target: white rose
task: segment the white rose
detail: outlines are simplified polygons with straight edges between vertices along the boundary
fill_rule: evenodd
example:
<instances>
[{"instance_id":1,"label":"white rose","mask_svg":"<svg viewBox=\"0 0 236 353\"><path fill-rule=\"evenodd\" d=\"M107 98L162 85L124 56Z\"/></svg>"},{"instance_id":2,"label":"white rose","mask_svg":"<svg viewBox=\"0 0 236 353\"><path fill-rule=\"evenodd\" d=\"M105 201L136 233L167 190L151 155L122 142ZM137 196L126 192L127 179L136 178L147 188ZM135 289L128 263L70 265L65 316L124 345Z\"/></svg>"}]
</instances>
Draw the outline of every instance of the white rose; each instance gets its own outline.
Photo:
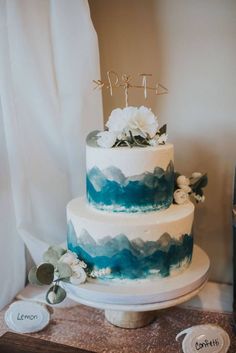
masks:
<instances>
[{"instance_id":1,"label":"white rose","mask_svg":"<svg viewBox=\"0 0 236 353\"><path fill-rule=\"evenodd\" d=\"M203 174L199 172L195 172L193 173L192 174L192 178L200 178L202 175Z\"/></svg>"},{"instance_id":2,"label":"white rose","mask_svg":"<svg viewBox=\"0 0 236 353\"><path fill-rule=\"evenodd\" d=\"M62 262L68 264L70 266L78 264L79 261L76 254L70 251L67 251L59 260L59 262Z\"/></svg>"},{"instance_id":3,"label":"white rose","mask_svg":"<svg viewBox=\"0 0 236 353\"><path fill-rule=\"evenodd\" d=\"M181 175L177 178L177 183L178 187L180 185L187 185L187 187L190 183L190 182L189 178L185 177L187 176Z\"/></svg>"},{"instance_id":4,"label":"white rose","mask_svg":"<svg viewBox=\"0 0 236 353\"><path fill-rule=\"evenodd\" d=\"M186 203L189 199L189 195L181 189L177 189L174 193L174 201L178 204L182 204Z\"/></svg>"},{"instance_id":5,"label":"white rose","mask_svg":"<svg viewBox=\"0 0 236 353\"><path fill-rule=\"evenodd\" d=\"M184 191L184 192L189 193L192 191L191 187L187 185L178 185L178 187Z\"/></svg>"},{"instance_id":6,"label":"white rose","mask_svg":"<svg viewBox=\"0 0 236 353\"><path fill-rule=\"evenodd\" d=\"M158 130L158 124L157 117L153 114L151 110L143 106L142 105L139 109L138 107L137 115L133 116L133 118L129 119L129 128L134 136L136 136L140 135L145 138L148 137L153 138L156 134Z\"/></svg>"},{"instance_id":7,"label":"white rose","mask_svg":"<svg viewBox=\"0 0 236 353\"><path fill-rule=\"evenodd\" d=\"M104 148L111 148L115 144L117 137L117 135L113 132L108 131L104 131L97 134L98 137L97 142L98 145Z\"/></svg>"},{"instance_id":8,"label":"white rose","mask_svg":"<svg viewBox=\"0 0 236 353\"><path fill-rule=\"evenodd\" d=\"M113 110L110 115L106 124L108 128L109 132L115 132L117 136L118 135L123 135L124 133L128 133L128 129L129 121L134 118L137 114L137 108L135 107L127 107L123 109L118 108Z\"/></svg>"},{"instance_id":9,"label":"white rose","mask_svg":"<svg viewBox=\"0 0 236 353\"><path fill-rule=\"evenodd\" d=\"M158 144L165 144L167 142L168 136L168 135L164 133L165 134L160 135L158 138Z\"/></svg>"},{"instance_id":10,"label":"white rose","mask_svg":"<svg viewBox=\"0 0 236 353\"><path fill-rule=\"evenodd\" d=\"M70 282L75 285L77 285L81 284L85 282L87 278L87 276L83 268L78 264L71 266L73 272L71 277L70 278Z\"/></svg>"}]
</instances>

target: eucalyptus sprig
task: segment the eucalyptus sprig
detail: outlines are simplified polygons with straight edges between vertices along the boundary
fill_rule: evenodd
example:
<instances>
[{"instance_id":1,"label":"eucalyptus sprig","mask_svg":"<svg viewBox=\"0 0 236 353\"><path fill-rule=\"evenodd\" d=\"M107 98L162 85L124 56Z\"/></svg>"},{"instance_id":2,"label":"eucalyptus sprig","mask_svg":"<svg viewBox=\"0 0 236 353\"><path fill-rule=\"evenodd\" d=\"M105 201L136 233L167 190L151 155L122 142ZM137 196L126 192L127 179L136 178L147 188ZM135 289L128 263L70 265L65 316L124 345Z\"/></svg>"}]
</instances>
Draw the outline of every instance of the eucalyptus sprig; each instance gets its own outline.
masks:
<instances>
[{"instance_id":1,"label":"eucalyptus sprig","mask_svg":"<svg viewBox=\"0 0 236 353\"><path fill-rule=\"evenodd\" d=\"M66 296L66 291L60 285L60 281L67 282L72 282L73 276L79 278L78 274L83 277L80 282L81 283L86 279L86 275L84 275L85 272L82 267L82 262L78 260L76 255L73 253L69 253L69 256L71 256L71 263L67 263L64 259L66 254L68 254L67 250L57 246L51 246L43 255L44 262L38 266L34 266L29 272L28 277L30 284L41 286L46 285L52 285L49 289L46 294L46 301L50 304L57 304L64 300Z\"/></svg>"},{"instance_id":2,"label":"eucalyptus sprig","mask_svg":"<svg viewBox=\"0 0 236 353\"><path fill-rule=\"evenodd\" d=\"M76 253L64 249L58 246L50 246L47 251L43 255L43 259L45 262L37 266L34 266L29 272L28 279L31 284L39 286L47 285L51 285L46 294L46 301L50 304L57 304L63 301L66 297L66 291L60 284L60 282L68 282L75 285L80 285L86 281L87 277L97 278L109 275L111 271L109 268L103 268L99 269L89 268L85 262L79 259Z\"/></svg>"}]
</instances>

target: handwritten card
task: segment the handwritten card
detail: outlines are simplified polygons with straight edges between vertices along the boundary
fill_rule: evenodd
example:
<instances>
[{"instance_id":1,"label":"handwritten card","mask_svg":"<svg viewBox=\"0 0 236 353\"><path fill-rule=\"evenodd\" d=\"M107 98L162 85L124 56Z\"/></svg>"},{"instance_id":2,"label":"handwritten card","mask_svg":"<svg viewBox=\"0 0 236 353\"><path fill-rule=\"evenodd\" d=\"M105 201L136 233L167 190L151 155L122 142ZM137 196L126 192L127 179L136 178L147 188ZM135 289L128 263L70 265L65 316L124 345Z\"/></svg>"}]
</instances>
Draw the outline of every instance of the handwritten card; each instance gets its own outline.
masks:
<instances>
[{"instance_id":1,"label":"handwritten card","mask_svg":"<svg viewBox=\"0 0 236 353\"><path fill-rule=\"evenodd\" d=\"M199 325L191 327L179 333L176 337L177 342L182 335L186 335L185 336L182 342L182 348L184 353L190 353L188 352L197 353L225 353L228 351L230 344L230 340L228 335L226 331L224 331L221 327L214 325L206 324L208 325Z\"/></svg>"},{"instance_id":2,"label":"handwritten card","mask_svg":"<svg viewBox=\"0 0 236 353\"><path fill-rule=\"evenodd\" d=\"M8 327L12 330L19 333L28 333L37 332L41 330L49 324L50 319L50 315L46 307L40 304L26 301L16 301L9 307L5 314L5 321Z\"/></svg>"}]
</instances>

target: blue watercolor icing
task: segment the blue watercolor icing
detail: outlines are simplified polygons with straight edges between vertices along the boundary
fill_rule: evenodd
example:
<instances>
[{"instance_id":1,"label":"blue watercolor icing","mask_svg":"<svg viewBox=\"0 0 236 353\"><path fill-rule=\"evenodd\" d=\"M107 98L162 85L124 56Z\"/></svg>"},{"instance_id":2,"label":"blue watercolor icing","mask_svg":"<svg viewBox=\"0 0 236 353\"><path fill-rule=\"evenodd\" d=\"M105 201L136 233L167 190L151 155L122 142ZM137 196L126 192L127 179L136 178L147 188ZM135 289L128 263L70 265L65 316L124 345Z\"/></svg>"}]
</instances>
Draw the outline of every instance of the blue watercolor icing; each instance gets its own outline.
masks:
<instances>
[{"instance_id":1,"label":"blue watercolor icing","mask_svg":"<svg viewBox=\"0 0 236 353\"><path fill-rule=\"evenodd\" d=\"M169 208L173 200L174 182L174 168L173 163L171 160L165 172L161 167L156 167L153 172L146 172L140 175L129 177L125 177L125 176L120 169L113 166L101 171L99 168L95 167L88 171L86 179L87 189L87 200L96 208L102 210L116 212L146 212Z\"/></svg>"},{"instance_id":2,"label":"blue watercolor icing","mask_svg":"<svg viewBox=\"0 0 236 353\"><path fill-rule=\"evenodd\" d=\"M125 234L120 234L113 238L109 236L105 237L97 242L86 230L82 230L78 239L71 220L68 224L68 249L76 253L78 257L87 263L89 269L92 270L94 267L98 269L107 267L111 268L111 272L110 279L144 279L155 274L161 277L167 277L172 269L181 268L183 263L187 264L191 262L193 246L193 239L192 235L186 234L182 235L180 239L177 240L171 237L168 233L164 233L158 241L144 241L139 238L134 239L130 241Z\"/></svg>"}]
</instances>

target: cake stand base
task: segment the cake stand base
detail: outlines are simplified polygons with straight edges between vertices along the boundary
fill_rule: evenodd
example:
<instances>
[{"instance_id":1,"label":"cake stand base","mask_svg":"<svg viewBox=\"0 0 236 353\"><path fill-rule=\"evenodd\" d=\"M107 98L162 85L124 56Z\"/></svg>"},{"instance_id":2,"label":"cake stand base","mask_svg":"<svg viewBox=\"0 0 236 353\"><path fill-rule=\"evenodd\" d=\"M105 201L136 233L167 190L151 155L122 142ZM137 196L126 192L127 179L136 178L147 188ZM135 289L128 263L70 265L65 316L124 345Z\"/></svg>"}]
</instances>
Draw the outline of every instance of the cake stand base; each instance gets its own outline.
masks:
<instances>
[{"instance_id":1,"label":"cake stand base","mask_svg":"<svg viewBox=\"0 0 236 353\"><path fill-rule=\"evenodd\" d=\"M105 310L105 316L108 321L114 325L124 328L136 328L145 326L152 322L158 315L158 310L181 304L196 296L206 283L208 278L210 263L208 256L200 247L194 245L193 258L191 264L183 273L170 278L135 281L90 281L83 285L79 286L74 286L70 284L64 284L68 297L82 304Z\"/></svg>"},{"instance_id":2,"label":"cake stand base","mask_svg":"<svg viewBox=\"0 0 236 353\"><path fill-rule=\"evenodd\" d=\"M143 327L149 324L155 320L157 316L157 311L140 312L130 311L126 311L108 310L109 309L105 310L105 318L111 323L116 326L123 328L138 328Z\"/></svg>"}]
</instances>

